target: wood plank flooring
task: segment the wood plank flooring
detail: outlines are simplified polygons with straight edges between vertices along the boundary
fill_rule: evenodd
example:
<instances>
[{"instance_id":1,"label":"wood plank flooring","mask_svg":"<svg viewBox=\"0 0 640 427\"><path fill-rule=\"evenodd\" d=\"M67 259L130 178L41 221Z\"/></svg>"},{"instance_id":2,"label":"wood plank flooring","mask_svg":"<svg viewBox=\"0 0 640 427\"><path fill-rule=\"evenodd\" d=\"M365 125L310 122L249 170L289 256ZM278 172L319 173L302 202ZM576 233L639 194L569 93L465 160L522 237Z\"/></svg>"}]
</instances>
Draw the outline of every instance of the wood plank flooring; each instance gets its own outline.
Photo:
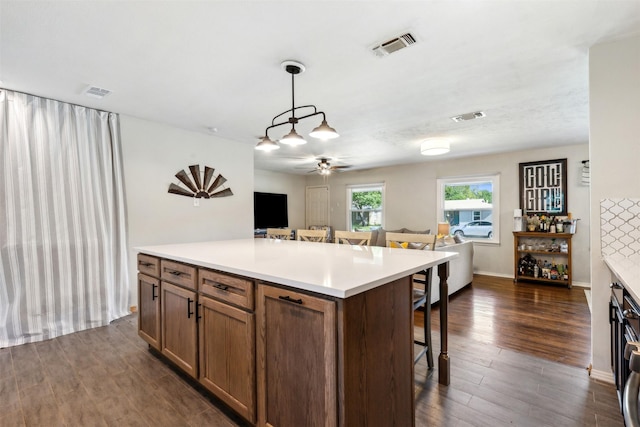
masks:
<instances>
[{"instance_id":1,"label":"wood plank flooring","mask_svg":"<svg viewBox=\"0 0 640 427\"><path fill-rule=\"evenodd\" d=\"M585 368L589 360L589 314L583 290L519 283L515 286L511 280L475 275L473 287L462 290L450 299L450 328L451 385L444 386L437 384L437 369L427 371L425 358L415 366L416 426L623 426L614 386L589 379ZM235 426L244 424L218 401L198 388L194 389L185 378L148 351L147 346L137 335L137 317L128 316L107 326L77 333L38 343L0 349L0 426ZM438 310L433 308L434 357L439 353Z\"/></svg>"}]
</instances>

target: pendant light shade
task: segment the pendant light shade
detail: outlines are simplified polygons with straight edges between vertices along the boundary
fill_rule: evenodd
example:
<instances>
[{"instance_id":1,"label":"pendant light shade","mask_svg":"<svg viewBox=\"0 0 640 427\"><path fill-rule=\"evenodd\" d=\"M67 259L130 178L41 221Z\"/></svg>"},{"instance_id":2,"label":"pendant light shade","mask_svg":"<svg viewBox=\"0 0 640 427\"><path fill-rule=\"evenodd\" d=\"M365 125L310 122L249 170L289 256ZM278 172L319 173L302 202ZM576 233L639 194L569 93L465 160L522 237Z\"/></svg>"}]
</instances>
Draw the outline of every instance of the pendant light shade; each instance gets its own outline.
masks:
<instances>
[{"instance_id":1,"label":"pendant light shade","mask_svg":"<svg viewBox=\"0 0 640 427\"><path fill-rule=\"evenodd\" d=\"M421 154L427 156L432 156L445 154L450 151L449 141L442 139L438 138L434 138L425 140L421 145Z\"/></svg>"},{"instance_id":2,"label":"pendant light shade","mask_svg":"<svg viewBox=\"0 0 640 427\"><path fill-rule=\"evenodd\" d=\"M296 132L295 128L292 128L290 132L281 139L280 142L284 144L294 146L306 144L307 142L305 139Z\"/></svg>"},{"instance_id":3,"label":"pendant light shade","mask_svg":"<svg viewBox=\"0 0 640 427\"><path fill-rule=\"evenodd\" d=\"M280 148L278 144L265 135L261 140L256 146L255 149L261 151L271 151L276 150Z\"/></svg>"},{"instance_id":4,"label":"pendant light shade","mask_svg":"<svg viewBox=\"0 0 640 427\"><path fill-rule=\"evenodd\" d=\"M339 137L339 135L336 130L329 126L326 120L323 120L321 124L310 132L309 136L316 138L324 140L333 139Z\"/></svg>"},{"instance_id":5,"label":"pendant light shade","mask_svg":"<svg viewBox=\"0 0 640 427\"><path fill-rule=\"evenodd\" d=\"M271 125L266 128L265 135L255 148L262 151L269 151L279 148L278 144L269 138L268 134L269 130L284 125L288 124L292 125L291 131L278 141L284 144L295 146L308 143L303 137L296 132L295 125L301 120L320 115L322 116L322 121L320 125L312 130L309 134L311 137L325 140L337 138L339 135L336 130L329 126L326 120L325 113L317 110L316 105L311 105L295 106L295 76L305 71L305 66L299 62L288 60L281 63L282 68L291 75L291 109L285 111L275 116L272 120ZM303 115L296 116L296 113L303 113ZM285 121L282 116L289 116Z\"/></svg>"}]
</instances>

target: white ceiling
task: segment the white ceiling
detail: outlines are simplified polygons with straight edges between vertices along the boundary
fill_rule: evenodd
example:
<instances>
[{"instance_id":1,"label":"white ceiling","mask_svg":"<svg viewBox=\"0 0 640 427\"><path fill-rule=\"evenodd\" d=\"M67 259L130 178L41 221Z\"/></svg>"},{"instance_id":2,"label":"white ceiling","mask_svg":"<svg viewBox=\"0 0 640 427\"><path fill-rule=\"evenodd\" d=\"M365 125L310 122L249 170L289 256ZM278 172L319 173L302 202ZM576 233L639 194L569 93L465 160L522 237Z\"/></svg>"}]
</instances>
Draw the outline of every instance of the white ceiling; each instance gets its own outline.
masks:
<instances>
[{"instance_id":1,"label":"white ceiling","mask_svg":"<svg viewBox=\"0 0 640 427\"><path fill-rule=\"evenodd\" d=\"M0 1L0 79L2 87L164 123L233 140L241 144L255 145L275 115L291 108L291 77L280 68L282 60L293 59L306 64L306 72L296 77L296 105L313 104L326 113L328 121L342 136L326 143L308 138L309 144L295 148L286 146L272 153L255 152L255 168L303 174L315 165L314 156L332 157L334 165L348 164L357 169L434 160L418 154L421 141L428 137L448 137L452 152L437 159L588 142L588 49L596 44L640 33L640 0L624 1L589 0L571 1L250 1ZM381 59L373 55L372 46L409 31L419 40L415 45ZM114 91L102 100L91 99L82 93L89 84ZM455 124L449 117L479 110L486 112L486 118ZM320 121L309 117L296 128L306 134ZM269 132L274 140L288 132L288 125Z\"/></svg>"}]
</instances>

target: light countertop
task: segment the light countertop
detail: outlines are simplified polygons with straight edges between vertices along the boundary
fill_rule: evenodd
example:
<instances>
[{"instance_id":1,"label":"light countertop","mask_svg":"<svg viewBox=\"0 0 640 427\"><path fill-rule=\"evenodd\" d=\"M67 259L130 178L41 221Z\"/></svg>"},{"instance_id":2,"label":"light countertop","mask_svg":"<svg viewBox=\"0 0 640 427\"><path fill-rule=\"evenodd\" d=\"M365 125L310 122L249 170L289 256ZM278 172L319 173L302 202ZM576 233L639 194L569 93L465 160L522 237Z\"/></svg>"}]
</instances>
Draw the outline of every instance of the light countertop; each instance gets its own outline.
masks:
<instances>
[{"instance_id":1,"label":"light countertop","mask_svg":"<svg viewBox=\"0 0 640 427\"><path fill-rule=\"evenodd\" d=\"M459 255L454 252L411 250L370 246L361 246L339 245L332 243L319 243L250 238L233 240L137 247L137 251L147 254L293 287L298 289L310 291L341 298L349 297L432 266L454 259ZM437 276L437 268L433 274Z\"/></svg>"},{"instance_id":2,"label":"light countertop","mask_svg":"<svg viewBox=\"0 0 640 427\"><path fill-rule=\"evenodd\" d=\"M616 255L613 255L602 258L611 271L633 297L635 301L640 301L640 256L630 257L625 257Z\"/></svg>"}]
</instances>

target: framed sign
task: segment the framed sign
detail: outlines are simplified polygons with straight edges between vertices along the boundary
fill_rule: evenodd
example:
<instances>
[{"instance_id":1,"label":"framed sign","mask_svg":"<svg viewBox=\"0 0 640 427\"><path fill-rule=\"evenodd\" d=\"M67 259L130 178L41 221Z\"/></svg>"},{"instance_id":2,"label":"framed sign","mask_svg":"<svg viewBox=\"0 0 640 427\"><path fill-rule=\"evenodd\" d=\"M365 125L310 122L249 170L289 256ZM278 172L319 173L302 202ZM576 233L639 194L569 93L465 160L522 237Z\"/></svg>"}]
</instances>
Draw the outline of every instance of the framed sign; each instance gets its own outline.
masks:
<instances>
[{"instance_id":1,"label":"framed sign","mask_svg":"<svg viewBox=\"0 0 640 427\"><path fill-rule=\"evenodd\" d=\"M539 214L562 216L567 215L567 159L557 159L544 161L521 163L519 172L520 206L524 214L528 215Z\"/></svg>"}]
</instances>

